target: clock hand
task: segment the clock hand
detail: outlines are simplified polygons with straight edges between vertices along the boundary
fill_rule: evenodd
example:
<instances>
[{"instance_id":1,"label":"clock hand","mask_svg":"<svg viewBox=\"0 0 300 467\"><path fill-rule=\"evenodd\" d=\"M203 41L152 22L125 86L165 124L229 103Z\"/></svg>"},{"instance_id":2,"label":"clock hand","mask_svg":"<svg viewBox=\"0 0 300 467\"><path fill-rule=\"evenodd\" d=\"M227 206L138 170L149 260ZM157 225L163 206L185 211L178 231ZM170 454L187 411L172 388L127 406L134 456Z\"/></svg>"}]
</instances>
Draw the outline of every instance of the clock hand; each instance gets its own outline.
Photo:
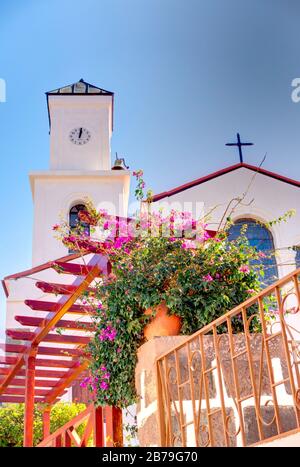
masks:
<instances>
[{"instance_id":1,"label":"clock hand","mask_svg":"<svg viewBox=\"0 0 300 467\"><path fill-rule=\"evenodd\" d=\"M82 128L80 128L79 135L79 140L81 138L82 132Z\"/></svg>"}]
</instances>

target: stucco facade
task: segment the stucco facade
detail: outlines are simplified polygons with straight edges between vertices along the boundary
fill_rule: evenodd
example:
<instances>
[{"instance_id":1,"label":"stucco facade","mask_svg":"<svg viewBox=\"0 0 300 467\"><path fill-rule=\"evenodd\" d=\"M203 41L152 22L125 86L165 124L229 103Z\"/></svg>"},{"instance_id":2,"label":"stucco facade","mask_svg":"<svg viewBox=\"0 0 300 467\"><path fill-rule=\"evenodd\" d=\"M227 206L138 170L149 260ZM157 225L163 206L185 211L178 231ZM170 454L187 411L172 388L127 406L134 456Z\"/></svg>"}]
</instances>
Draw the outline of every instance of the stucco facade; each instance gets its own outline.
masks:
<instances>
[{"instance_id":1,"label":"stucco facade","mask_svg":"<svg viewBox=\"0 0 300 467\"><path fill-rule=\"evenodd\" d=\"M86 197L90 198L98 209L103 208L113 215L127 216L130 179L130 172L125 170L119 171L108 170L98 171L69 171L50 171L31 173L30 177L34 207L33 244L32 250L34 266L67 254L67 249L54 236L53 225L60 222L60 218L67 220L71 208L77 204L83 204Z\"/></svg>"},{"instance_id":2,"label":"stucco facade","mask_svg":"<svg viewBox=\"0 0 300 467\"><path fill-rule=\"evenodd\" d=\"M210 213L208 223L210 229L216 230L230 201L242 197L246 193L244 199L236 208L232 214L233 221L243 218L256 219L260 221L269 222L281 216L293 208L297 212L288 221L276 224L270 228L273 237L279 276L280 278L295 268L295 251L290 251L288 247L300 245L300 213L296 210L300 203L300 189L296 186L281 180L270 177L262 173L256 173L245 167L240 167L235 170L228 172L192 187L179 192L171 196L167 196L153 203L153 210L162 207L169 209L173 207L196 213L200 213L203 206L204 214ZM228 209L229 214L232 208ZM234 201L231 206L235 205Z\"/></svg>"}]
</instances>

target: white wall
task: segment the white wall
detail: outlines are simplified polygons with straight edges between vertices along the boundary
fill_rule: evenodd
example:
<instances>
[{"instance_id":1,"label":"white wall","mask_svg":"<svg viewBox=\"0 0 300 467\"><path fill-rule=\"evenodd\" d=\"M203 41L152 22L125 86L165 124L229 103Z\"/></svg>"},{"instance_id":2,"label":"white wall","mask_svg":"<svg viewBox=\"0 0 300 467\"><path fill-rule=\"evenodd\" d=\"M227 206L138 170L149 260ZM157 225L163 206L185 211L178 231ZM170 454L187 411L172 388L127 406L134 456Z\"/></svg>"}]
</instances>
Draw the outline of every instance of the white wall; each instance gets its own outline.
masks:
<instances>
[{"instance_id":1,"label":"white wall","mask_svg":"<svg viewBox=\"0 0 300 467\"><path fill-rule=\"evenodd\" d=\"M49 95L49 109L51 121L50 144L50 170L111 170L110 144L110 140L112 132L112 96L95 96L89 95L85 96L71 95L73 96L57 95ZM84 127L91 133L91 139L87 144L79 146L72 143L69 138L70 131L79 127Z\"/></svg>"},{"instance_id":2,"label":"white wall","mask_svg":"<svg viewBox=\"0 0 300 467\"><path fill-rule=\"evenodd\" d=\"M204 209L207 214L214 207L208 227L216 231L221 218L230 200L242 195L247 189L252 180L251 186L248 193L243 202L236 210L233 215L233 220L243 217L253 218L265 221L270 221L280 216L290 209L296 209L300 204L300 191L297 187L255 172L245 168L241 168L179 193L163 200L153 203L153 209L157 209L165 203L178 203L183 210L195 212L197 203L204 203ZM300 244L300 211L287 222L271 228L271 232L273 236L275 249L277 250L277 258L279 276L282 277L294 269L295 252L288 251L286 247ZM249 206L244 205L250 203L253 198L253 202Z\"/></svg>"},{"instance_id":3,"label":"white wall","mask_svg":"<svg viewBox=\"0 0 300 467\"><path fill-rule=\"evenodd\" d=\"M67 219L70 208L76 204L83 203L85 198L88 197L92 200L97 208L104 208L114 215L127 216L127 212L129 193L130 175L130 171L111 171L80 172L74 171L59 171L34 173L30 175L34 206L33 247L33 265L37 265L57 258L68 254L67 250L58 240L54 238L53 225L60 222L60 215Z\"/></svg>"}]
</instances>

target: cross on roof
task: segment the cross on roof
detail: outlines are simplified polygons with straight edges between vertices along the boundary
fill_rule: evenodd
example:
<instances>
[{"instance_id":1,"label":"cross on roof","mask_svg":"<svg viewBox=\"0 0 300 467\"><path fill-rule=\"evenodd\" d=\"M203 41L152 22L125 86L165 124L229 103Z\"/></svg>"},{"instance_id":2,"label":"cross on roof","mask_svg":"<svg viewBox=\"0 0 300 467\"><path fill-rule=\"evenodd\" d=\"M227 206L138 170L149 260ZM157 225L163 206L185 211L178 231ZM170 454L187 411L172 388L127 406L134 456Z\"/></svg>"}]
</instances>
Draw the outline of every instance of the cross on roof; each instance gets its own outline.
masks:
<instances>
[{"instance_id":1,"label":"cross on roof","mask_svg":"<svg viewBox=\"0 0 300 467\"><path fill-rule=\"evenodd\" d=\"M240 135L241 134L237 133L237 143L226 143L226 146L237 146L239 150L239 152L240 162L243 163L243 157L242 150L242 146L250 146L254 144L252 143L242 143L240 139Z\"/></svg>"}]
</instances>

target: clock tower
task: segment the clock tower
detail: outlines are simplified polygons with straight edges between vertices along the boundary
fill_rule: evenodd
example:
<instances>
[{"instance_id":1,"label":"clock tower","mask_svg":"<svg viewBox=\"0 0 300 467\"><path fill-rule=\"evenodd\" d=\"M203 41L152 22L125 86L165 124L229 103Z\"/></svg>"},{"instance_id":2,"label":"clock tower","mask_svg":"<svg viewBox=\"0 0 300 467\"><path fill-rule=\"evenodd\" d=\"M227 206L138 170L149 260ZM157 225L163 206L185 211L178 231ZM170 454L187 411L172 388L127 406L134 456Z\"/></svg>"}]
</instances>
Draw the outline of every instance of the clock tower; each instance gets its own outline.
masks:
<instances>
[{"instance_id":1,"label":"clock tower","mask_svg":"<svg viewBox=\"0 0 300 467\"><path fill-rule=\"evenodd\" d=\"M110 143L113 127L113 93L89 84L82 80L72 85L57 89L46 93L48 106L50 130L50 170L107 170L111 169L110 150Z\"/></svg>"},{"instance_id":2,"label":"clock tower","mask_svg":"<svg viewBox=\"0 0 300 467\"><path fill-rule=\"evenodd\" d=\"M60 221L60 216L70 220L70 211L74 212L74 207L83 204L86 198L90 198L98 209L106 209L113 215L127 216L129 194L130 174L129 170L111 170L110 142L113 129L113 109L114 93L100 88L81 80L75 83L46 93L50 132L50 165L49 170L41 172L34 172L29 175L34 205L33 250L33 266L68 254L68 250L53 237L52 226Z\"/></svg>"}]
</instances>

